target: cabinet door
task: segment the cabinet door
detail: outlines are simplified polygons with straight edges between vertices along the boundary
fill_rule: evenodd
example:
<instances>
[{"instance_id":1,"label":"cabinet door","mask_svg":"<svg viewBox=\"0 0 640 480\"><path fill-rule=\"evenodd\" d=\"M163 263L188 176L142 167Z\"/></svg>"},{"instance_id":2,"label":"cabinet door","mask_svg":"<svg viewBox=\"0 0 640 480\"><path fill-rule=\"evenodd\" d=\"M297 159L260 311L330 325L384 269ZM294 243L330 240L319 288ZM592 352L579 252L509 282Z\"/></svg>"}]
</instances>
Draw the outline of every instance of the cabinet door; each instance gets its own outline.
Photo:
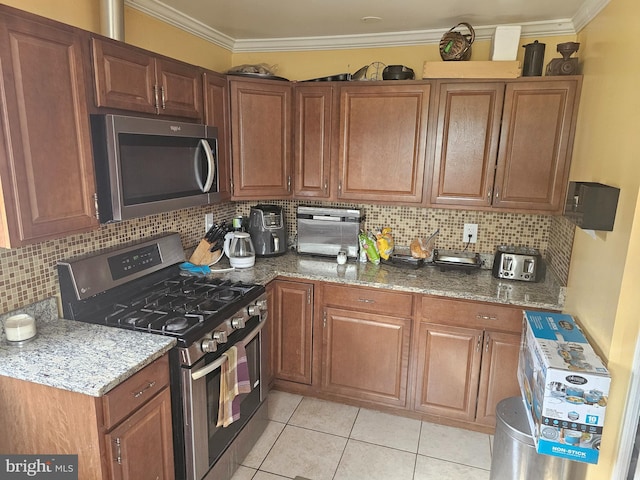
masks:
<instances>
[{"instance_id":1,"label":"cabinet door","mask_svg":"<svg viewBox=\"0 0 640 480\"><path fill-rule=\"evenodd\" d=\"M155 63L153 57L143 51L120 42L93 38L92 40L95 98L96 106L136 111L146 113L156 113L156 86Z\"/></svg>"},{"instance_id":2,"label":"cabinet door","mask_svg":"<svg viewBox=\"0 0 640 480\"><path fill-rule=\"evenodd\" d=\"M288 82L239 80L231 79L230 84L232 132L233 199L264 199L288 197L291 193L291 128L290 121L291 99L291 87Z\"/></svg>"},{"instance_id":3,"label":"cabinet door","mask_svg":"<svg viewBox=\"0 0 640 480\"><path fill-rule=\"evenodd\" d=\"M521 395L517 378L517 371L520 341L520 335L489 331L485 331L484 344L476 419L478 423L494 426L496 421L495 413L497 404L505 398Z\"/></svg>"},{"instance_id":4,"label":"cabinet door","mask_svg":"<svg viewBox=\"0 0 640 480\"><path fill-rule=\"evenodd\" d=\"M410 319L379 315L332 308L325 308L323 321L324 327L322 361L322 387L324 391L357 399L374 401L378 403L400 406L406 406L406 396L411 323Z\"/></svg>"},{"instance_id":5,"label":"cabinet door","mask_svg":"<svg viewBox=\"0 0 640 480\"><path fill-rule=\"evenodd\" d=\"M343 200L383 202L420 203L423 196L425 156L430 84L395 85L345 86L340 88L339 172L338 199Z\"/></svg>"},{"instance_id":6,"label":"cabinet door","mask_svg":"<svg viewBox=\"0 0 640 480\"><path fill-rule=\"evenodd\" d=\"M330 194L331 131L333 104L333 87L321 85L297 85L294 89L294 112L295 170L294 195L299 198L328 198Z\"/></svg>"},{"instance_id":7,"label":"cabinet door","mask_svg":"<svg viewBox=\"0 0 640 480\"><path fill-rule=\"evenodd\" d=\"M504 90L504 83L468 83L438 83L438 107L433 167L433 176L431 194L431 203L435 204L488 206L491 204L497 154Z\"/></svg>"},{"instance_id":8,"label":"cabinet door","mask_svg":"<svg viewBox=\"0 0 640 480\"><path fill-rule=\"evenodd\" d=\"M421 412L450 418L473 421L475 417L482 348L483 330L423 323L419 325L417 356L417 373L414 409Z\"/></svg>"},{"instance_id":9,"label":"cabinet door","mask_svg":"<svg viewBox=\"0 0 640 480\"><path fill-rule=\"evenodd\" d=\"M231 193L231 177L230 179L231 168L230 137L231 139L230 127L228 93L228 83L224 76L211 72L204 73L204 86L205 120L206 124L217 127L218 131L218 175L219 201L225 201L230 199Z\"/></svg>"},{"instance_id":10,"label":"cabinet door","mask_svg":"<svg viewBox=\"0 0 640 480\"><path fill-rule=\"evenodd\" d=\"M151 479L168 480L174 478L173 448L171 410L171 397L168 387L130 416L120 425L104 437L112 480L128 480Z\"/></svg>"},{"instance_id":11,"label":"cabinet door","mask_svg":"<svg viewBox=\"0 0 640 480\"><path fill-rule=\"evenodd\" d=\"M99 224L95 214L95 185L86 90L89 59L88 40L86 33L65 25L33 19L27 15L16 16L0 8L0 61L2 65L0 92L1 125L0 144L0 177L2 196L0 214L0 247L16 247L48 239L90 230Z\"/></svg>"},{"instance_id":12,"label":"cabinet door","mask_svg":"<svg viewBox=\"0 0 640 480\"><path fill-rule=\"evenodd\" d=\"M203 84L200 70L195 66L163 58L156 58L156 80L159 90L159 114L196 119L202 119L202 96Z\"/></svg>"},{"instance_id":13,"label":"cabinet door","mask_svg":"<svg viewBox=\"0 0 640 480\"><path fill-rule=\"evenodd\" d=\"M272 326L274 360L273 365L275 378L310 385L312 380L312 339L313 285L304 283L285 281L276 281L274 287L274 303Z\"/></svg>"},{"instance_id":14,"label":"cabinet door","mask_svg":"<svg viewBox=\"0 0 640 480\"><path fill-rule=\"evenodd\" d=\"M576 108L580 85L580 79L519 82L508 83L506 89L493 203L494 207L516 209L531 209L561 213L569 171L574 131Z\"/></svg>"}]
</instances>

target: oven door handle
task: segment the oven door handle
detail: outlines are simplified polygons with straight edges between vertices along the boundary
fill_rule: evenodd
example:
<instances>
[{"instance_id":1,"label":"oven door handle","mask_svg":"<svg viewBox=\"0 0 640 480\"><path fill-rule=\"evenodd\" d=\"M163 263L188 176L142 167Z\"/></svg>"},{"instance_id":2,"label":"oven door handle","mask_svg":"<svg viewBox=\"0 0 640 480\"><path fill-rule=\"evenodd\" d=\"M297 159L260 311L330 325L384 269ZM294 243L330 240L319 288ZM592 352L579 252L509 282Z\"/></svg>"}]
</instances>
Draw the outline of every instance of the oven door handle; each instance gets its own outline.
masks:
<instances>
[{"instance_id":1,"label":"oven door handle","mask_svg":"<svg viewBox=\"0 0 640 480\"><path fill-rule=\"evenodd\" d=\"M192 380L197 380L207 375L211 372L221 367L223 363L227 361L227 357L223 354L220 358L202 368L195 371L191 373ZM252 331L249 334L241 343L246 347L260 332L263 329L265 321L261 321L259 325Z\"/></svg>"}]
</instances>

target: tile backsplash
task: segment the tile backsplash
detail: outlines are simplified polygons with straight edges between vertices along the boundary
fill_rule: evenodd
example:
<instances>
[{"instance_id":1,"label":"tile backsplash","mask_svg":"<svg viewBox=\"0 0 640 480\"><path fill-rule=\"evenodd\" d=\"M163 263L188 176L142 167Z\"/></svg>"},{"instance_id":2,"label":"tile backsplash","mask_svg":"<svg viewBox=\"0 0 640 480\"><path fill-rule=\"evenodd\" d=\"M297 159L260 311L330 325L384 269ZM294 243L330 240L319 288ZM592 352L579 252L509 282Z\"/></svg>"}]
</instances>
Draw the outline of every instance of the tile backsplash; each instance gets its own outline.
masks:
<instances>
[{"instance_id":1,"label":"tile backsplash","mask_svg":"<svg viewBox=\"0 0 640 480\"><path fill-rule=\"evenodd\" d=\"M436 244L439 249L463 249L462 232L464 223L478 223L478 243L468 246L471 251L492 255L497 245L503 244L531 246L541 251L562 283L566 285L573 238L573 227L563 217L440 209L427 209L416 207L282 201L264 202L282 206L285 212L289 236L295 241L296 227L296 208L299 204L359 208L366 214L365 228L370 229L386 226L392 227L396 245L408 245L415 236L427 236L440 228ZM55 265L60 260L86 254L171 231L180 232L184 248L194 247L204 233L204 213L213 212L215 221L229 220L235 215L248 215L253 202L230 202L214 206L192 208L126 221L104 225L94 231L10 250L0 249L0 314L58 294L58 283Z\"/></svg>"}]
</instances>

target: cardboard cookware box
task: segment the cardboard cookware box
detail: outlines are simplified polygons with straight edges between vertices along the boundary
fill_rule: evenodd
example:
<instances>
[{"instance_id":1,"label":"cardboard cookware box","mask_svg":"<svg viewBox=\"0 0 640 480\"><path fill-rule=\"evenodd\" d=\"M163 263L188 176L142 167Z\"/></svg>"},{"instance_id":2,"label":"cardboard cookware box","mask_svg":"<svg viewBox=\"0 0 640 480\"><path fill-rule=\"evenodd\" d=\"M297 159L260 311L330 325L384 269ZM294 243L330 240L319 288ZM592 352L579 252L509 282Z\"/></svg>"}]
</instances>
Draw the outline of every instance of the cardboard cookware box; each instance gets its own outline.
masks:
<instances>
[{"instance_id":1,"label":"cardboard cookware box","mask_svg":"<svg viewBox=\"0 0 640 480\"><path fill-rule=\"evenodd\" d=\"M608 398L610 382L609 372L592 348L571 315L548 312L524 311L523 334L518 367L518 378L522 394L528 409L528 416L537 452L581 462L597 463Z\"/></svg>"}]
</instances>

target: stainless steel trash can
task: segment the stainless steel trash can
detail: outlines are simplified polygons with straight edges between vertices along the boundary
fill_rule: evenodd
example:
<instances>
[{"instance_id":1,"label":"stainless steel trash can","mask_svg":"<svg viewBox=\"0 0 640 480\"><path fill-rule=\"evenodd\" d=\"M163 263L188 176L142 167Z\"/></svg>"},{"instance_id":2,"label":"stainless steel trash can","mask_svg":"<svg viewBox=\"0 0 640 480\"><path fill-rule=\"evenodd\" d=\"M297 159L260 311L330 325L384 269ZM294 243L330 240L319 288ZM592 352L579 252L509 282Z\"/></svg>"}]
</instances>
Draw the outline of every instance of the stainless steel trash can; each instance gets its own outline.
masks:
<instances>
[{"instance_id":1,"label":"stainless steel trash can","mask_svg":"<svg viewBox=\"0 0 640 480\"><path fill-rule=\"evenodd\" d=\"M493 445L493 451L490 475L490 480L568 480L570 476L572 461L560 458L537 453L527 417L526 407L521 397L510 397L499 402L496 409L496 430Z\"/></svg>"}]
</instances>

